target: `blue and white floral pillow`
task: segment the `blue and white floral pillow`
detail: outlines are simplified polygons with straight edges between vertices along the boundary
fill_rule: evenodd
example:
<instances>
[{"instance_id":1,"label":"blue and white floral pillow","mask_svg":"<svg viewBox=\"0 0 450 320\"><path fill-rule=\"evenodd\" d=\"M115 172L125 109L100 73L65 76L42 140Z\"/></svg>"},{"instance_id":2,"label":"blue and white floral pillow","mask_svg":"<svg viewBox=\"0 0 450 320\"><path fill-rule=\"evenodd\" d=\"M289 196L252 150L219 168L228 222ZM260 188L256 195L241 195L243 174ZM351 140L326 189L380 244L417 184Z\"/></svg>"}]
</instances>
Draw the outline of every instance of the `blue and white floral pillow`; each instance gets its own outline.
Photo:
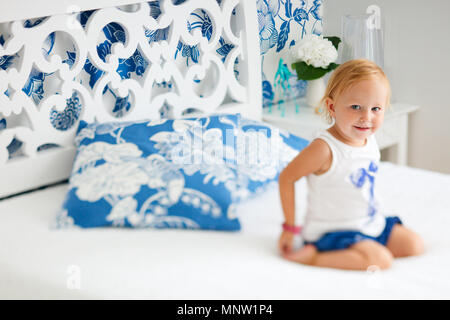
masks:
<instances>
[{"instance_id":1,"label":"blue and white floral pillow","mask_svg":"<svg viewBox=\"0 0 450 320\"><path fill-rule=\"evenodd\" d=\"M236 152L240 197L241 200L264 192L271 187L277 185L278 176L285 166L302 150L309 144L309 141L266 123L243 118L241 117L237 137L237 148Z\"/></svg>"},{"instance_id":2,"label":"blue and white floral pillow","mask_svg":"<svg viewBox=\"0 0 450 320\"><path fill-rule=\"evenodd\" d=\"M129 123L119 123L91 124L81 121L76 138L78 149L69 183L69 190L61 211L56 222L57 227L77 226L82 227L118 226L137 227L210 229L215 230L240 230L240 224L235 214L235 203L237 192L237 173L233 165L225 165L234 161L234 142L239 116L235 115L218 115L201 118L148 121Z\"/></svg>"}]
</instances>

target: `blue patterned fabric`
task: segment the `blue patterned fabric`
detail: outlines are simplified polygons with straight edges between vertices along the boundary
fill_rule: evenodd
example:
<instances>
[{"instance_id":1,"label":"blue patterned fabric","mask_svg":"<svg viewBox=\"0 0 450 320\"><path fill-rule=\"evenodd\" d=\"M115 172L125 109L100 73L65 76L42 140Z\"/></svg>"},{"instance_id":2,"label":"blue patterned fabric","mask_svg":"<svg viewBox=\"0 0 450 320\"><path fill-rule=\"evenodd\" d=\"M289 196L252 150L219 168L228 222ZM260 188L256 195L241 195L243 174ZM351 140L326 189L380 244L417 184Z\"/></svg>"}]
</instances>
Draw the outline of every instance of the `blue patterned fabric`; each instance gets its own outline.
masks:
<instances>
[{"instance_id":1,"label":"blue patterned fabric","mask_svg":"<svg viewBox=\"0 0 450 320\"><path fill-rule=\"evenodd\" d=\"M291 48L301 39L307 34L322 35L322 10L323 0L256 0L258 22L259 26L262 79L263 105L266 106L284 102L301 97L305 95L307 82L302 80L297 80L296 71L291 69L291 63L294 61L292 57Z\"/></svg>"},{"instance_id":2,"label":"blue patterned fabric","mask_svg":"<svg viewBox=\"0 0 450 320\"><path fill-rule=\"evenodd\" d=\"M239 117L235 115L220 115L201 118L149 121L129 123L119 123L91 124L81 121L76 138L78 149L69 183L69 190L61 212L57 218L56 227L78 226L83 228L106 226L207 229L218 230L240 230L240 224L234 212L237 193L237 173L232 164L234 160L233 146Z\"/></svg>"},{"instance_id":3,"label":"blue patterned fabric","mask_svg":"<svg viewBox=\"0 0 450 320\"><path fill-rule=\"evenodd\" d=\"M307 145L308 141L264 123L243 118L238 115L216 115L208 117L150 121L91 124L81 121L75 141L78 149L69 183L69 191L56 223L58 227L78 226L84 228L106 226L206 229L217 230L240 230L240 225L234 211L236 203L263 192L271 185L276 185L279 172Z\"/></svg>"},{"instance_id":4,"label":"blue patterned fabric","mask_svg":"<svg viewBox=\"0 0 450 320\"><path fill-rule=\"evenodd\" d=\"M241 137L241 144L237 148L237 167L239 174L239 182L241 186L241 198L243 199L263 193L271 186L277 185L279 174L288 163L302 150L309 144L309 141L263 122L255 121L241 117L240 121L238 137Z\"/></svg>"}]
</instances>

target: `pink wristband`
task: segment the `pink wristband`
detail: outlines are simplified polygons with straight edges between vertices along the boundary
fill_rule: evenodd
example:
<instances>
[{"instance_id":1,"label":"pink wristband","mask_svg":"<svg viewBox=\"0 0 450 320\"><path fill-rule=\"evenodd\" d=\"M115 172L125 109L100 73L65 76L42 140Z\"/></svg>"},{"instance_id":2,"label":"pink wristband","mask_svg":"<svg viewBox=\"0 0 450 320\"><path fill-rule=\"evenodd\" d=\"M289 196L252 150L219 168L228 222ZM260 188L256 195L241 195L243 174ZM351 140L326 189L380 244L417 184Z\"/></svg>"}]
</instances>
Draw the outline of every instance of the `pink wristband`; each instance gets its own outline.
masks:
<instances>
[{"instance_id":1,"label":"pink wristband","mask_svg":"<svg viewBox=\"0 0 450 320\"><path fill-rule=\"evenodd\" d=\"M288 225L285 223L282 224L283 230L290 232L294 234L299 234L301 230L301 226L294 226Z\"/></svg>"}]
</instances>

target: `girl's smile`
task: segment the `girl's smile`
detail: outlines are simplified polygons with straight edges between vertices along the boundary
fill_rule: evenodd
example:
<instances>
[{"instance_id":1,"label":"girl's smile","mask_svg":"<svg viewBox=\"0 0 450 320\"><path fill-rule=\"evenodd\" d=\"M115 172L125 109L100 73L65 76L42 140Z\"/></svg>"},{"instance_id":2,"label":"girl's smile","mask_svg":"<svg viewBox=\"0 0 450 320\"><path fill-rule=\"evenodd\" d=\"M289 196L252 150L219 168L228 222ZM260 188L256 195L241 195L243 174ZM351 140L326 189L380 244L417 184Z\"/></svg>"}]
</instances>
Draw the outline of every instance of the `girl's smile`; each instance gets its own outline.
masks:
<instances>
[{"instance_id":1,"label":"girl's smile","mask_svg":"<svg viewBox=\"0 0 450 320\"><path fill-rule=\"evenodd\" d=\"M368 131L372 128L370 127L363 127L355 126L355 128L361 131Z\"/></svg>"}]
</instances>

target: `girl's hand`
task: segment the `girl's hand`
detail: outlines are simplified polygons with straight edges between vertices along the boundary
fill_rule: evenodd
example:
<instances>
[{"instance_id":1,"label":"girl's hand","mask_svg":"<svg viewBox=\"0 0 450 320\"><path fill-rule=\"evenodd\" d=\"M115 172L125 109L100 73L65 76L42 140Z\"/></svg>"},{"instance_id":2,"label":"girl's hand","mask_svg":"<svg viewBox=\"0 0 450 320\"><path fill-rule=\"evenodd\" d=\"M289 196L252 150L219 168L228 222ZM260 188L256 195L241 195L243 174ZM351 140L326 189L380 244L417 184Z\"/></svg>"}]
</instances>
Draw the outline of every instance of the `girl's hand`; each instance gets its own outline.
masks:
<instances>
[{"instance_id":1,"label":"girl's hand","mask_svg":"<svg viewBox=\"0 0 450 320\"><path fill-rule=\"evenodd\" d=\"M279 240L279 248L282 254L286 254L292 252L293 246L293 240L295 235L291 232L283 230Z\"/></svg>"}]
</instances>

